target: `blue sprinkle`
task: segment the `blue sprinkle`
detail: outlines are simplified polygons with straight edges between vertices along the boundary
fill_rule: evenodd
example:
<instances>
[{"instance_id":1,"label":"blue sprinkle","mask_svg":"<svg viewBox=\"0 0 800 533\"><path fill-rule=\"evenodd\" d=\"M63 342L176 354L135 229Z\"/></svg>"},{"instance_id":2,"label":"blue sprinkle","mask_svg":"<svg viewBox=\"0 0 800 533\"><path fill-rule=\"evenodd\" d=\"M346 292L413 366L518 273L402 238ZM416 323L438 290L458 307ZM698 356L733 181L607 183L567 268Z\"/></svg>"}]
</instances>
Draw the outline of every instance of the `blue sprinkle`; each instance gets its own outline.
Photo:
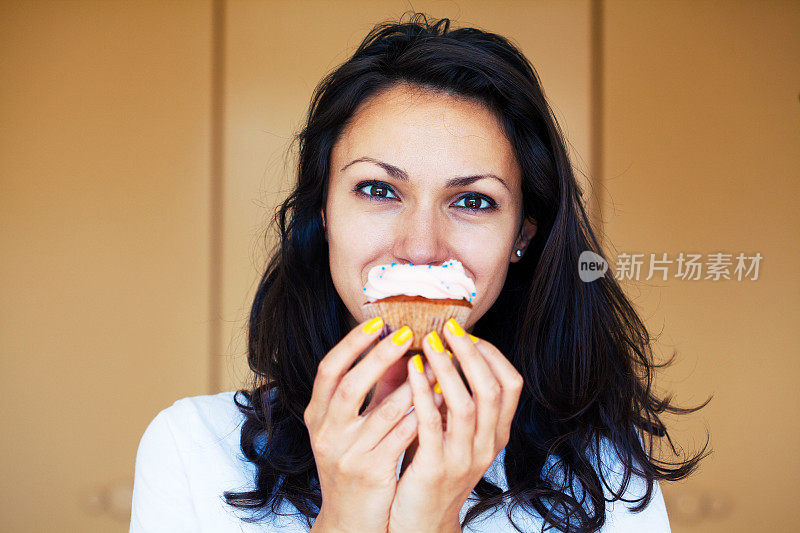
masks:
<instances>
[{"instance_id":1,"label":"blue sprinkle","mask_svg":"<svg viewBox=\"0 0 800 533\"><path fill-rule=\"evenodd\" d=\"M379 275L379 278L382 278L382 275Z\"/></svg>"},{"instance_id":2,"label":"blue sprinkle","mask_svg":"<svg viewBox=\"0 0 800 533\"><path fill-rule=\"evenodd\" d=\"M413 262L410 262L409 265L412 266L413 266Z\"/></svg>"},{"instance_id":3,"label":"blue sprinkle","mask_svg":"<svg viewBox=\"0 0 800 533\"><path fill-rule=\"evenodd\" d=\"M449 265L447 264L445 264L444 263L443 268L445 268Z\"/></svg>"},{"instance_id":4,"label":"blue sprinkle","mask_svg":"<svg viewBox=\"0 0 800 533\"><path fill-rule=\"evenodd\" d=\"M393 267L398 264L396 262L392 262L390 266Z\"/></svg>"},{"instance_id":5,"label":"blue sprinkle","mask_svg":"<svg viewBox=\"0 0 800 533\"><path fill-rule=\"evenodd\" d=\"M474 291L472 294L473 297L477 295L476 294Z\"/></svg>"},{"instance_id":6,"label":"blue sprinkle","mask_svg":"<svg viewBox=\"0 0 800 533\"><path fill-rule=\"evenodd\" d=\"M385 266L382 266L381 269L384 270L385 270Z\"/></svg>"},{"instance_id":7,"label":"blue sprinkle","mask_svg":"<svg viewBox=\"0 0 800 533\"><path fill-rule=\"evenodd\" d=\"M363 290L366 291L366 289L364 286Z\"/></svg>"},{"instance_id":8,"label":"blue sprinkle","mask_svg":"<svg viewBox=\"0 0 800 533\"><path fill-rule=\"evenodd\" d=\"M449 289L449 286L446 286L447 289Z\"/></svg>"},{"instance_id":9,"label":"blue sprinkle","mask_svg":"<svg viewBox=\"0 0 800 533\"><path fill-rule=\"evenodd\" d=\"M431 267L431 265L428 265L429 270Z\"/></svg>"}]
</instances>

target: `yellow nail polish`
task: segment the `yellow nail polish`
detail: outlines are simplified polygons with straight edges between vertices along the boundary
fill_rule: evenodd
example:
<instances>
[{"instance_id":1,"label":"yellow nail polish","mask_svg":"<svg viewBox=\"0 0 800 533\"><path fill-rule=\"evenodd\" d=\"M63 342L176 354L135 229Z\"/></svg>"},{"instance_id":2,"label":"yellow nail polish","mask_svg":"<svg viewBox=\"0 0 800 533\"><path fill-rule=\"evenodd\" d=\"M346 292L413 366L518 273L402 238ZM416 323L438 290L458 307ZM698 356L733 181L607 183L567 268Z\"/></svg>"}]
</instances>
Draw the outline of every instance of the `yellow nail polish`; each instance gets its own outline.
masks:
<instances>
[{"instance_id":1,"label":"yellow nail polish","mask_svg":"<svg viewBox=\"0 0 800 533\"><path fill-rule=\"evenodd\" d=\"M384 323L383 319L379 316L373 318L363 326L364 333L371 334L379 330L383 327Z\"/></svg>"},{"instance_id":2,"label":"yellow nail polish","mask_svg":"<svg viewBox=\"0 0 800 533\"><path fill-rule=\"evenodd\" d=\"M446 350L446 352L450 359L454 358L453 357L453 355L451 351L450 350Z\"/></svg>"},{"instance_id":3,"label":"yellow nail polish","mask_svg":"<svg viewBox=\"0 0 800 533\"><path fill-rule=\"evenodd\" d=\"M391 339L393 343L399 346L403 344L413 336L412 330L407 326L403 326L402 328L393 334Z\"/></svg>"},{"instance_id":4,"label":"yellow nail polish","mask_svg":"<svg viewBox=\"0 0 800 533\"><path fill-rule=\"evenodd\" d=\"M428 335L428 339L433 349L437 352L443 352L444 350L440 337L436 331L431 331Z\"/></svg>"},{"instance_id":5,"label":"yellow nail polish","mask_svg":"<svg viewBox=\"0 0 800 533\"><path fill-rule=\"evenodd\" d=\"M424 372L424 368L421 356L417 354L412 357L412 362L415 367L419 373L423 373Z\"/></svg>"},{"instance_id":6,"label":"yellow nail polish","mask_svg":"<svg viewBox=\"0 0 800 533\"><path fill-rule=\"evenodd\" d=\"M469 338L471 339L473 343L477 343L479 339L476 337L470 334L469 333Z\"/></svg>"},{"instance_id":7,"label":"yellow nail polish","mask_svg":"<svg viewBox=\"0 0 800 533\"><path fill-rule=\"evenodd\" d=\"M442 392L439 384L437 380L433 388L435 394L436 393L441 394Z\"/></svg>"},{"instance_id":8,"label":"yellow nail polish","mask_svg":"<svg viewBox=\"0 0 800 533\"><path fill-rule=\"evenodd\" d=\"M461 326L452 318L451 318L446 322L446 326L450 332L457 336L462 336L466 333Z\"/></svg>"}]
</instances>

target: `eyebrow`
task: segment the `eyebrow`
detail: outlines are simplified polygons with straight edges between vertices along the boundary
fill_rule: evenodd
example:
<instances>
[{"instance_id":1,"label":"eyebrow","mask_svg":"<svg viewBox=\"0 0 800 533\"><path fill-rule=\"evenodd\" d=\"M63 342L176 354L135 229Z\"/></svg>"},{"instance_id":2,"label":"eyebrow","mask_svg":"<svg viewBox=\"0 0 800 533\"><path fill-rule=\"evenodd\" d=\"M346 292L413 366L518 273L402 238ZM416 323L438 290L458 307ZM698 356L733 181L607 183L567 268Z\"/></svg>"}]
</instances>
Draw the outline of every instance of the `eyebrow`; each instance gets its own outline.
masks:
<instances>
[{"instance_id":1,"label":"eyebrow","mask_svg":"<svg viewBox=\"0 0 800 533\"><path fill-rule=\"evenodd\" d=\"M343 171L355 163L364 162L372 163L381 167L391 176L402 181L409 181L408 174L403 170L391 164L369 157L364 156L356 159L343 166L340 171ZM510 191L508 184L502 179L496 175L491 173L457 177L448 179L444 188L453 188L466 186L482 179L494 179L500 182L504 187Z\"/></svg>"}]
</instances>

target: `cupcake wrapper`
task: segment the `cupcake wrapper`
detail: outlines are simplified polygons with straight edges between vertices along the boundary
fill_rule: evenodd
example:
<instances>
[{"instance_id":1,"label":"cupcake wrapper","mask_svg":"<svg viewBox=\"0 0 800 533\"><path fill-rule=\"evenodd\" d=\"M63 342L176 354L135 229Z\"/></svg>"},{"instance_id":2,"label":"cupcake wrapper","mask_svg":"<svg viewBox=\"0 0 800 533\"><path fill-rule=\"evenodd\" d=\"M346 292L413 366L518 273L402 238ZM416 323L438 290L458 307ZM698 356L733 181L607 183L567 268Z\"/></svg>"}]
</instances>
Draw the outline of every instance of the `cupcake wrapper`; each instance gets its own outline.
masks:
<instances>
[{"instance_id":1,"label":"cupcake wrapper","mask_svg":"<svg viewBox=\"0 0 800 533\"><path fill-rule=\"evenodd\" d=\"M384 321L384 328L381 334L381 338L405 325L412 329L413 335L412 344L409 350L422 352L424 336L431 331L436 331L445 343L444 330L445 324L450 318L454 318L461 326L465 323L471 312L471 308L466 306L454 305L448 303L440 304L433 300L426 302L383 302L379 301L362 305L365 320L380 315Z\"/></svg>"}]
</instances>

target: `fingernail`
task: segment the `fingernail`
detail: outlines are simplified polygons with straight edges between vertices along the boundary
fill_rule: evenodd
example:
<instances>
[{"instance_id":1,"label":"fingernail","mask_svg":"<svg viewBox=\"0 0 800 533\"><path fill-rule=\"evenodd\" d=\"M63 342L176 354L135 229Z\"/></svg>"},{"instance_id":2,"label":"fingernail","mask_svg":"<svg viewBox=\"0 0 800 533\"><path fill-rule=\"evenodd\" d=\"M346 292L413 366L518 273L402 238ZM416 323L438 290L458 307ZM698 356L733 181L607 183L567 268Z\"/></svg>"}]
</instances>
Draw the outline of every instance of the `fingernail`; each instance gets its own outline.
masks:
<instances>
[{"instance_id":1,"label":"fingernail","mask_svg":"<svg viewBox=\"0 0 800 533\"><path fill-rule=\"evenodd\" d=\"M399 346L403 344L413 336L412 330L407 326L403 326L402 328L393 334L391 339L393 343Z\"/></svg>"},{"instance_id":2,"label":"fingernail","mask_svg":"<svg viewBox=\"0 0 800 533\"><path fill-rule=\"evenodd\" d=\"M381 329L384 324L383 319L379 316L373 318L363 326L364 333L371 334Z\"/></svg>"},{"instance_id":3,"label":"fingernail","mask_svg":"<svg viewBox=\"0 0 800 533\"><path fill-rule=\"evenodd\" d=\"M451 351L450 350L446 350L446 352L450 359L454 358L453 357L453 355Z\"/></svg>"},{"instance_id":4,"label":"fingernail","mask_svg":"<svg viewBox=\"0 0 800 533\"><path fill-rule=\"evenodd\" d=\"M412 362L415 367L419 373L424 373L424 368L421 356L417 354L412 357Z\"/></svg>"},{"instance_id":5,"label":"fingernail","mask_svg":"<svg viewBox=\"0 0 800 533\"><path fill-rule=\"evenodd\" d=\"M441 394L442 392L439 384L437 380L433 388L434 393Z\"/></svg>"},{"instance_id":6,"label":"fingernail","mask_svg":"<svg viewBox=\"0 0 800 533\"><path fill-rule=\"evenodd\" d=\"M466 333L461 326L452 318L451 318L446 322L446 326L450 332L457 336L462 336Z\"/></svg>"},{"instance_id":7,"label":"fingernail","mask_svg":"<svg viewBox=\"0 0 800 533\"><path fill-rule=\"evenodd\" d=\"M437 352L443 352L444 350L440 337L436 331L431 331L427 336L430 343L433 349Z\"/></svg>"},{"instance_id":8,"label":"fingernail","mask_svg":"<svg viewBox=\"0 0 800 533\"><path fill-rule=\"evenodd\" d=\"M469 338L471 339L473 343L477 343L479 340L478 338L470 334L469 333Z\"/></svg>"}]
</instances>

